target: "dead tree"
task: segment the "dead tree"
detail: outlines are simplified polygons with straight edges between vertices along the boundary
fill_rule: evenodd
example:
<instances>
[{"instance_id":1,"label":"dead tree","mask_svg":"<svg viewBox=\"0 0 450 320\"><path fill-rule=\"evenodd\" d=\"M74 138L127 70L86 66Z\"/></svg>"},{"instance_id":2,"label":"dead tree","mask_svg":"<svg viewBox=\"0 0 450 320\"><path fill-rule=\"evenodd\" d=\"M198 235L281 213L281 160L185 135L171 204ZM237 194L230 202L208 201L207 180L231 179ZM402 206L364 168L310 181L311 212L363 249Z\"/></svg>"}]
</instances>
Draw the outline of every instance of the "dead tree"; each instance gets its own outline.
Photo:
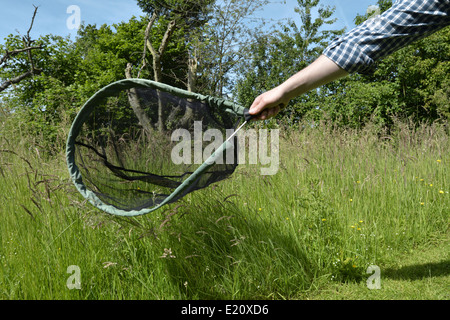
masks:
<instances>
[{"instance_id":1,"label":"dead tree","mask_svg":"<svg viewBox=\"0 0 450 320\"><path fill-rule=\"evenodd\" d=\"M176 27L176 20L170 21L167 27L161 43L158 49L155 48L149 39L150 31L157 17L158 17L156 13L154 13L151 18L149 22L145 31L145 46L150 52L152 56L153 62L154 81L158 82L162 82L162 57L166 50L171 37ZM164 107L158 91L158 121L157 126L159 131L164 131L165 127L164 120Z\"/></svg>"},{"instance_id":2,"label":"dead tree","mask_svg":"<svg viewBox=\"0 0 450 320\"><path fill-rule=\"evenodd\" d=\"M134 88L130 88L127 92L128 99L131 106L135 114L138 119L140 124L147 133L150 133L152 130L151 122L147 116L144 109L142 107L140 102L140 98L136 89ZM125 71L126 78L128 79L132 78L131 71L132 66L131 63L128 63L126 68Z\"/></svg>"},{"instance_id":3,"label":"dead tree","mask_svg":"<svg viewBox=\"0 0 450 320\"><path fill-rule=\"evenodd\" d=\"M3 56L0 60L0 68L5 68L10 60L15 56L21 53L26 52L30 68L28 71L21 74L13 78L8 79L3 81L0 85L0 92L5 90L12 85L16 84L24 79L41 73L42 70L36 67L33 60L32 50L39 50L43 48L42 46L34 46L34 40L31 39L30 34L31 30L33 26L35 17L37 13L38 7L34 6L34 12L31 21L31 23L26 35L22 37L23 48L16 49L11 51L7 50Z\"/></svg>"}]
</instances>

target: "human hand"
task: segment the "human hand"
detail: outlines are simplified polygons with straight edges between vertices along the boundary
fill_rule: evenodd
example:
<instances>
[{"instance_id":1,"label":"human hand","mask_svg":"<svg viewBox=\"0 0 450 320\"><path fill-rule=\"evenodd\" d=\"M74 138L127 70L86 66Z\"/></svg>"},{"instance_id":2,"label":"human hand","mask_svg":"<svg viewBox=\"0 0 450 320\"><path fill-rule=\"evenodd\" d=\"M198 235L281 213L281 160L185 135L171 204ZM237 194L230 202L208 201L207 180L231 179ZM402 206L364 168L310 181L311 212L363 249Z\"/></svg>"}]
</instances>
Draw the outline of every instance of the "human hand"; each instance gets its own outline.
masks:
<instances>
[{"instance_id":1,"label":"human hand","mask_svg":"<svg viewBox=\"0 0 450 320\"><path fill-rule=\"evenodd\" d=\"M271 118L277 115L287 104L289 100L279 86L266 92L257 97L254 101L249 110L249 113L255 116L251 119L258 120L266 120Z\"/></svg>"}]
</instances>

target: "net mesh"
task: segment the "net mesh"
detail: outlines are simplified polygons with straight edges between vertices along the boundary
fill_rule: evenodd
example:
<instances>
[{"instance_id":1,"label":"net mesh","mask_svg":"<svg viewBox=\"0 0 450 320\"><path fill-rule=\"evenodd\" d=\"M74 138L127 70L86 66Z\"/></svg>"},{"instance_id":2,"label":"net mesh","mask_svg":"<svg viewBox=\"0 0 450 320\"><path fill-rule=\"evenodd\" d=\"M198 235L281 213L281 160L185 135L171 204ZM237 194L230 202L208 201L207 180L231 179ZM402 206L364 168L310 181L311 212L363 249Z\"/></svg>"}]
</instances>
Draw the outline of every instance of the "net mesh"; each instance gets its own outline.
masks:
<instances>
[{"instance_id":1,"label":"net mesh","mask_svg":"<svg viewBox=\"0 0 450 320\"><path fill-rule=\"evenodd\" d=\"M85 120L75 140L75 161L87 189L94 193L103 203L125 211L135 211L159 205L197 169L206 158L202 157L198 158L199 150L203 151L213 142L198 137L209 129L220 130L224 142L227 136L226 129L235 128L237 119L223 110L207 102L184 98L152 88L135 87L122 90L101 100ZM237 165L237 147L227 150L227 158L217 162L196 178L194 182L169 201L176 201L188 193L205 187L213 183L224 179L234 172ZM190 154L189 161L173 161L173 148L180 145L181 138L174 139L174 132L182 132L184 147L176 156L185 156ZM237 140L231 142L237 146Z\"/></svg>"}]
</instances>

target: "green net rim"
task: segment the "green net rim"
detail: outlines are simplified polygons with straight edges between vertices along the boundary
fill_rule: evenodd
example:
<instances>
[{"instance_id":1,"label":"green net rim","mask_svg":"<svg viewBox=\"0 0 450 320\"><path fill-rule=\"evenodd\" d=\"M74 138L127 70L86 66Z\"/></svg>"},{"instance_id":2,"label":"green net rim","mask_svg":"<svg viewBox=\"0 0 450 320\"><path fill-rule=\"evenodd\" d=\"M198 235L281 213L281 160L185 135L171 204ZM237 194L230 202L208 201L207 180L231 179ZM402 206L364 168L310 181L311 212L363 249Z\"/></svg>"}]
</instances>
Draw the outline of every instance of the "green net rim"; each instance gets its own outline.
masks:
<instances>
[{"instance_id":1,"label":"green net rim","mask_svg":"<svg viewBox=\"0 0 450 320\"><path fill-rule=\"evenodd\" d=\"M147 214L160 208L175 198L190 186L205 171L214 164L216 158L223 154L229 148L233 147L231 142L225 142L193 173L161 203L156 206L139 210L126 211L105 203L92 191L87 188L83 182L81 173L75 162L75 142L83 124L101 100L107 97L111 96L120 91L136 87L157 89L174 95L182 98L193 99L206 102L213 106L218 107L238 117L245 117L245 108L233 102L218 98L191 92L165 84L150 80L140 79L123 79L105 86L94 94L81 108L73 122L68 135L66 146L66 160L70 176L79 193L93 205L99 209L113 215L132 217Z\"/></svg>"}]
</instances>

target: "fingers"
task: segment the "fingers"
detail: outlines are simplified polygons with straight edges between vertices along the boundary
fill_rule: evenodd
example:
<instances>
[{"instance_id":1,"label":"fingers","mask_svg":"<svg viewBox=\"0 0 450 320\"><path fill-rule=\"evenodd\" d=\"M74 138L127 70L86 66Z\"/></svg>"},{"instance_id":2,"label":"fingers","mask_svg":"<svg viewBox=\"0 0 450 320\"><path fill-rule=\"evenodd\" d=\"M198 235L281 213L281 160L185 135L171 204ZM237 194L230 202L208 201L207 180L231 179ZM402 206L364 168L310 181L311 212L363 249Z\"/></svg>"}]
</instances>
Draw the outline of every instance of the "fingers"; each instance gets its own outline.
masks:
<instances>
[{"instance_id":1,"label":"fingers","mask_svg":"<svg viewBox=\"0 0 450 320\"><path fill-rule=\"evenodd\" d=\"M280 102L279 103L279 98L276 91L275 90L271 90L269 91L264 93L257 97L254 101L250 108L249 113L255 115L259 114L265 110L270 109L277 106Z\"/></svg>"},{"instance_id":2,"label":"fingers","mask_svg":"<svg viewBox=\"0 0 450 320\"><path fill-rule=\"evenodd\" d=\"M283 92L279 88L275 88L262 94L255 99L249 110L249 114L254 115L254 120L266 120L276 116L284 105L283 96Z\"/></svg>"},{"instance_id":3,"label":"fingers","mask_svg":"<svg viewBox=\"0 0 450 320\"><path fill-rule=\"evenodd\" d=\"M258 96L255 100L249 110L250 115L251 114L255 116L251 119L254 120L265 120L272 116L274 112L270 106L265 102L262 96Z\"/></svg>"},{"instance_id":4,"label":"fingers","mask_svg":"<svg viewBox=\"0 0 450 320\"><path fill-rule=\"evenodd\" d=\"M264 106L264 105L262 102L262 96L258 96L254 101L249 110L249 113L253 115L257 115L257 114L261 113Z\"/></svg>"},{"instance_id":5,"label":"fingers","mask_svg":"<svg viewBox=\"0 0 450 320\"><path fill-rule=\"evenodd\" d=\"M276 116L279 112L281 108L279 107L281 106L276 106L276 107L265 109L258 114L257 113L255 117L252 118L255 120L266 120Z\"/></svg>"}]
</instances>

